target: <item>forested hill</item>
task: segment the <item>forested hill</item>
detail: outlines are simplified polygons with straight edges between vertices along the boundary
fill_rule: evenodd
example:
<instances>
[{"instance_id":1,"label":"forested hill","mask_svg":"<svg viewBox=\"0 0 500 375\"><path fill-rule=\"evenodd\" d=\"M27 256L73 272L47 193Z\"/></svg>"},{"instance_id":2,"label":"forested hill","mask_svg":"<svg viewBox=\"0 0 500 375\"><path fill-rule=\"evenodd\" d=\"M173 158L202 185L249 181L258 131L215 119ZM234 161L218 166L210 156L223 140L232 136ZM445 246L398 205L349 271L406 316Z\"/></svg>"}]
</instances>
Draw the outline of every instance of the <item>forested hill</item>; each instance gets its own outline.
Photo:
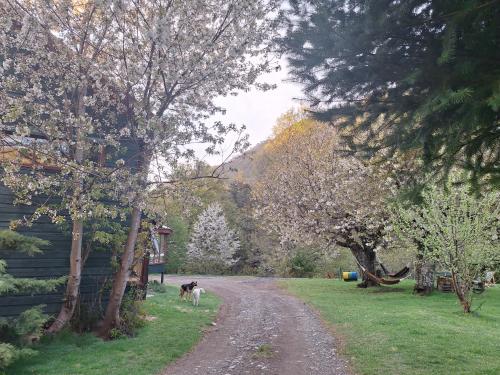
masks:
<instances>
[{"instance_id":1,"label":"forested hill","mask_svg":"<svg viewBox=\"0 0 500 375\"><path fill-rule=\"evenodd\" d=\"M263 141L252 147L244 153L230 160L224 167L223 176L232 180L237 179L243 180L249 183L253 183L257 180L264 169L268 159L266 156L266 146L269 141Z\"/></svg>"}]
</instances>

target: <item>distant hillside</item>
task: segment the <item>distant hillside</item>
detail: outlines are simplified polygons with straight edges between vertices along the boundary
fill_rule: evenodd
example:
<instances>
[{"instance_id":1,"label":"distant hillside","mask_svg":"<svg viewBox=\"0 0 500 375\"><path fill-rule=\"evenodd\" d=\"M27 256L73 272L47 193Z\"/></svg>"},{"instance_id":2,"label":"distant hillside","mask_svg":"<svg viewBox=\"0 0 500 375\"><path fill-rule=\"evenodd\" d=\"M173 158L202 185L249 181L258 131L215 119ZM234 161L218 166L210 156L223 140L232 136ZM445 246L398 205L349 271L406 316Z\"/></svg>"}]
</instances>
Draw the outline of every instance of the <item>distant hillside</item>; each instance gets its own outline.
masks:
<instances>
[{"instance_id":1,"label":"distant hillside","mask_svg":"<svg viewBox=\"0 0 500 375\"><path fill-rule=\"evenodd\" d=\"M230 160L224 167L223 177L227 177L231 179L240 179L253 184L258 178L266 163L265 148L267 141L259 143L244 153Z\"/></svg>"}]
</instances>

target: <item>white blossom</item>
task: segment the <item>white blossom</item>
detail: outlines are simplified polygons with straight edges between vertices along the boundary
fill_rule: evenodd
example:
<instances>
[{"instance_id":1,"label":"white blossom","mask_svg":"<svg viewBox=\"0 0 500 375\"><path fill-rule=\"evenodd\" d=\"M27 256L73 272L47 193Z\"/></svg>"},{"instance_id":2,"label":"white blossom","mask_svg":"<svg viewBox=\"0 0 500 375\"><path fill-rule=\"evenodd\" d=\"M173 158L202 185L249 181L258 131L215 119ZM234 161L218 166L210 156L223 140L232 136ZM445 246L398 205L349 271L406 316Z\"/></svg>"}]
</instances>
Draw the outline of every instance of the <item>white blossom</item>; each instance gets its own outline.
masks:
<instances>
[{"instance_id":1,"label":"white blossom","mask_svg":"<svg viewBox=\"0 0 500 375\"><path fill-rule=\"evenodd\" d=\"M307 244L329 246L336 244L347 247L357 246L372 249L377 247L383 239L382 233L388 216L385 201L389 193L379 178L375 175L359 160L342 152L342 146L334 128L324 124L310 120L302 120L283 131L269 146L269 163L255 190L255 197L259 206L257 215L266 225L288 241L292 239Z\"/></svg>"},{"instance_id":2,"label":"white blossom","mask_svg":"<svg viewBox=\"0 0 500 375\"><path fill-rule=\"evenodd\" d=\"M30 196L47 193L63 198L63 207L79 218L95 204L96 191L107 191L125 205L141 205L148 191L148 177L154 176L154 183L169 181L170 166L181 160L194 159L193 144L206 143L211 152L218 152L212 145L221 145L230 131L240 134L234 150L246 147L243 130L220 122L213 126L206 121L209 116L225 110L212 102L214 98L240 90L247 90L261 73L271 70L271 40L276 32L276 23L270 16L279 8L280 0L245 0L230 2L223 0L175 0L166 3L146 0L135 2L109 0L93 1L77 4L69 0L57 1L24 1L2 2L0 16L0 58L3 72L0 78L0 139L5 142L17 136L30 136L34 132L46 140L44 144L22 145L39 162L30 173L22 176L19 172L24 160L20 157L3 165L2 182L14 190L27 203ZM109 159L121 159L123 137L134 141L138 149L135 155L142 168L132 172L120 160L112 171L98 162L95 138L103 149L110 150ZM47 176L42 165L58 165L59 173ZM25 183L29 180L35 182L31 188Z\"/></svg>"},{"instance_id":3,"label":"white blossom","mask_svg":"<svg viewBox=\"0 0 500 375\"><path fill-rule=\"evenodd\" d=\"M219 263L224 265L229 266L236 262L235 255L239 249L240 245L234 231L230 229L226 221L222 208L217 202L209 205L199 216L197 221L194 226L187 252L190 261Z\"/></svg>"}]
</instances>

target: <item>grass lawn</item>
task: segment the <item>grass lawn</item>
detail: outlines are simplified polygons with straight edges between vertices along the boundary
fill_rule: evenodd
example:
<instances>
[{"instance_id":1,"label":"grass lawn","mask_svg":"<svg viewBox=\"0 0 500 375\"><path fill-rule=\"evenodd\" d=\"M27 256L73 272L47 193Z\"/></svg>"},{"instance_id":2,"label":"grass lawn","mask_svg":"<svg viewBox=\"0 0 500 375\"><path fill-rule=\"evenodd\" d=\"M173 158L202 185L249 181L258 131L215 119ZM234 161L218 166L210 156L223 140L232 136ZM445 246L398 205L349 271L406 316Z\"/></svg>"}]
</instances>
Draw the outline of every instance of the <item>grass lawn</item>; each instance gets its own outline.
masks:
<instances>
[{"instance_id":1,"label":"grass lawn","mask_svg":"<svg viewBox=\"0 0 500 375\"><path fill-rule=\"evenodd\" d=\"M454 294L447 294L436 292L427 297L412 295L413 281L406 281L396 286L365 289L356 288L355 283L348 283L323 279L291 279L282 281L283 286L321 312L322 317L328 322L333 323L333 328L344 345L343 352L346 358L350 359L356 372L362 374L467 374L496 375L500 374L500 285L488 289L481 295L475 297L473 309L484 303L477 313L465 317Z\"/></svg>"},{"instance_id":2,"label":"grass lawn","mask_svg":"<svg viewBox=\"0 0 500 375\"><path fill-rule=\"evenodd\" d=\"M153 297L148 298L145 303L145 309L149 315L157 319L147 322L145 327L141 329L136 337L104 342L89 334L81 336L66 332L52 339L42 342L37 348L39 352L36 356L16 363L5 371L7 375L119 375L127 374L134 375L155 375L167 364L186 353L201 337L204 329L213 321L217 313L220 301L213 294L204 294L198 307L194 308L190 302L179 302L177 287L169 287L167 293L157 294Z\"/></svg>"}]
</instances>

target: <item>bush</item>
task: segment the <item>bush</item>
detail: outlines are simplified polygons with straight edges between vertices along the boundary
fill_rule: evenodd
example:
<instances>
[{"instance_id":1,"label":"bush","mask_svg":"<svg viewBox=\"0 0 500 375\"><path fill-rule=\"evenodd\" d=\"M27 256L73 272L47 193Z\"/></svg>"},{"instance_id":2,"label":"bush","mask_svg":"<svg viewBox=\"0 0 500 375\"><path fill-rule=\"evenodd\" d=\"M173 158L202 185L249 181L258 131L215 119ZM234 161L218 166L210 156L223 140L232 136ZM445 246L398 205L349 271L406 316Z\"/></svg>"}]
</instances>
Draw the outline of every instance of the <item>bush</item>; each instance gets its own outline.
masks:
<instances>
[{"instance_id":1,"label":"bush","mask_svg":"<svg viewBox=\"0 0 500 375\"><path fill-rule=\"evenodd\" d=\"M119 339L123 337L124 335L120 329L118 328L112 328L110 331L110 339L113 340Z\"/></svg>"},{"instance_id":2,"label":"bush","mask_svg":"<svg viewBox=\"0 0 500 375\"><path fill-rule=\"evenodd\" d=\"M196 274L219 275L227 275L232 273L228 266L221 262L212 260L202 260L200 261L190 261L186 262L182 270L186 273L191 274Z\"/></svg>"},{"instance_id":3,"label":"bush","mask_svg":"<svg viewBox=\"0 0 500 375\"><path fill-rule=\"evenodd\" d=\"M120 311L120 315L121 319L119 327L117 327L118 332L112 332L112 338L118 338L124 335L132 337L136 335L138 329L144 327L146 313L143 307L143 299L145 291L137 287L133 287L124 295Z\"/></svg>"},{"instance_id":4,"label":"bush","mask_svg":"<svg viewBox=\"0 0 500 375\"><path fill-rule=\"evenodd\" d=\"M15 318L9 319L0 319L0 369L5 368L18 359L23 356L32 355L34 351L25 347L39 340L43 333L43 326L49 317L42 313L43 305L27 309ZM0 296L4 296L20 294L40 294L54 291L60 285L65 284L66 278L49 279L17 278L7 273L7 262L0 258ZM42 252L40 247L48 246L50 242L34 237L27 236L8 230L0 230L0 248L6 250L34 255Z\"/></svg>"},{"instance_id":5,"label":"bush","mask_svg":"<svg viewBox=\"0 0 500 375\"><path fill-rule=\"evenodd\" d=\"M103 315L103 308L101 298L102 289L97 296L91 299L87 299L83 301L80 298L79 300L72 318L71 321L71 327L72 331L79 333L90 332L96 329L98 322L102 319Z\"/></svg>"},{"instance_id":6,"label":"bush","mask_svg":"<svg viewBox=\"0 0 500 375\"><path fill-rule=\"evenodd\" d=\"M156 280L154 280L148 284L148 288L151 292L158 293L166 293L167 291L167 286L164 284L162 284Z\"/></svg>"},{"instance_id":7,"label":"bush","mask_svg":"<svg viewBox=\"0 0 500 375\"><path fill-rule=\"evenodd\" d=\"M27 310L20 314L20 316L16 319L14 327L17 337L19 338L20 344L25 345L29 345L39 340L43 334L43 326L49 317L42 312L43 305L40 305L33 308Z\"/></svg>"},{"instance_id":8,"label":"bush","mask_svg":"<svg viewBox=\"0 0 500 375\"><path fill-rule=\"evenodd\" d=\"M246 264L245 263L239 272L239 274L243 275L252 276L258 276L260 271L260 267L256 267Z\"/></svg>"},{"instance_id":9,"label":"bush","mask_svg":"<svg viewBox=\"0 0 500 375\"><path fill-rule=\"evenodd\" d=\"M264 277L269 277L274 276L279 273L275 268L273 265L267 264L261 264L257 270L257 276Z\"/></svg>"},{"instance_id":10,"label":"bush","mask_svg":"<svg viewBox=\"0 0 500 375\"><path fill-rule=\"evenodd\" d=\"M37 352L31 349L27 348L19 348L11 344L5 343L0 343L0 371L6 368L19 359L24 358L30 357L37 354Z\"/></svg>"},{"instance_id":11,"label":"bush","mask_svg":"<svg viewBox=\"0 0 500 375\"><path fill-rule=\"evenodd\" d=\"M317 264L317 260L315 255L311 253L303 251L298 251L290 260L290 274L295 277L311 277L315 274Z\"/></svg>"},{"instance_id":12,"label":"bush","mask_svg":"<svg viewBox=\"0 0 500 375\"><path fill-rule=\"evenodd\" d=\"M4 343L0 343L0 369L4 369L5 368L14 362L17 358L20 350L14 346L10 344Z\"/></svg>"},{"instance_id":13,"label":"bush","mask_svg":"<svg viewBox=\"0 0 500 375\"><path fill-rule=\"evenodd\" d=\"M36 351L26 347L39 340L43 332L42 328L48 317L42 313L43 306L38 306L27 310L20 314L18 318L9 320L5 319L0 320L0 336L3 340L0 343L0 370L5 368L20 358L36 354Z\"/></svg>"},{"instance_id":14,"label":"bush","mask_svg":"<svg viewBox=\"0 0 500 375\"><path fill-rule=\"evenodd\" d=\"M329 274L332 277L342 277L338 272L347 271L352 271L357 269L357 266L350 250L345 248L340 247L336 247L334 253L324 255L319 258L316 263L316 270L315 274L319 277L324 277Z\"/></svg>"}]
</instances>

